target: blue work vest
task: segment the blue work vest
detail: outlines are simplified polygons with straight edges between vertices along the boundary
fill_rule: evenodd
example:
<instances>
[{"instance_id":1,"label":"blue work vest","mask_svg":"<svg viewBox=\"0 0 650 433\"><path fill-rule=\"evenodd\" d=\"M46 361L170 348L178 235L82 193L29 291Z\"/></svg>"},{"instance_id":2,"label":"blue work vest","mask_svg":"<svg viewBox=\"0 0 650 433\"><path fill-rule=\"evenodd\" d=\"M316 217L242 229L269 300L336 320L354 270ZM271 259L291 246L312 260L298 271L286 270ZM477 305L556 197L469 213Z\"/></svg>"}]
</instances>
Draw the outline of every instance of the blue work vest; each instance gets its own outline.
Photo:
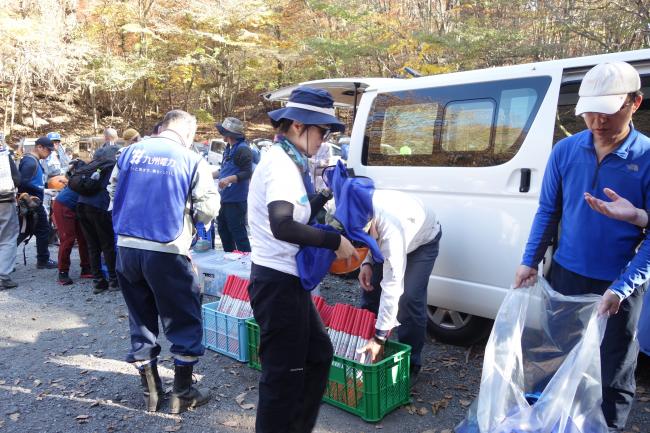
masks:
<instances>
[{"instance_id":1,"label":"blue work vest","mask_svg":"<svg viewBox=\"0 0 650 433\"><path fill-rule=\"evenodd\" d=\"M244 139L231 146L227 146L223 156L219 179L222 179L231 175L235 175L242 170L241 167L237 166L234 161L234 156L240 147L248 147L248 143ZM220 191L221 201L223 203L246 202L249 188L250 179L230 184L228 187Z\"/></svg>"},{"instance_id":2,"label":"blue work vest","mask_svg":"<svg viewBox=\"0 0 650 433\"><path fill-rule=\"evenodd\" d=\"M40 160L31 154L27 154L22 158L31 158L36 164L37 169L33 176L26 185L21 185L20 192L27 192L32 195L36 196L43 201L44 195L45 181L43 168L40 163ZM22 165L22 159L21 162Z\"/></svg>"},{"instance_id":3,"label":"blue work vest","mask_svg":"<svg viewBox=\"0 0 650 433\"><path fill-rule=\"evenodd\" d=\"M116 234L162 243L168 243L178 238L182 233L184 222L184 214L187 201L191 193L191 185L201 157L169 138L158 137L144 140L124 149L117 162L120 171L114 199L113 216L113 223Z\"/></svg>"}]
</instances>

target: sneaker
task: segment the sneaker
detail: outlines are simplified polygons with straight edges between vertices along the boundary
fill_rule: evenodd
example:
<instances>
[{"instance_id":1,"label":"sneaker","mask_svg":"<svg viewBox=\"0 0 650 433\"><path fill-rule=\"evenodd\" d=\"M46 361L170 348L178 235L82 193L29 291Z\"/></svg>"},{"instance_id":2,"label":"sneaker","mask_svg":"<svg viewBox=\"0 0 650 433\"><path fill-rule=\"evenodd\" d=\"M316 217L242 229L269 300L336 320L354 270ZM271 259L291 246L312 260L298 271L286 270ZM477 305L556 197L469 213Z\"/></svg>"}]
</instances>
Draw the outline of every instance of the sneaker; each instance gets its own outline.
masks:
<instances>
[{"instance_id":1,"label":"sneaker","mask_svg":"<svg viewBox=\"0 0 650 433\"><path fill-rule=\"evenodd\" d=\"M61 285L69 285L73 284L73 280L69 277L68 272L66 272L60 271L58 275L58 283Z\"/></svg>"},{"instance_id":2,"label":"sneaker","mask_svg":"<svg viewBox=\"0 0 650 433\"><path fill-rule=\"evenodd\" d=\"M37 269L55 269L58 267L58 263L52 260L49 260L45 262L38 262L37 265Z\"/></svg>"},{"instance_id":3,"label":"sneaker","mask_svg":"<svg viewBox=\"0 0 650 433\"><path fill-rule=\"evenodd\" d=\"M93 294L98 294L103 292L107 290L108 288L108 282L104 279L95 279L93 282Z\"/></svg>"},{"instance_id":4,"label":"sneaker","mask_svg":"<svg viewBox=\"0 0 650 433\"><path fill-rule=\"evenodd\" d=\"M117 279L110 279L109 284L108 290L111 291L120 291L120 288Z\"/></svg>"},{"instance_id":5,"label":"sneaker","mask_svg":"<svg viewBox=\"0 0 650 433\"><path fill-rule=\"evenodd\" d=\"M0 279L0 290L4 290L14 288L18 286L19 285L12 280L8 278L4 279Z\"/></svg>"}]
</instances>

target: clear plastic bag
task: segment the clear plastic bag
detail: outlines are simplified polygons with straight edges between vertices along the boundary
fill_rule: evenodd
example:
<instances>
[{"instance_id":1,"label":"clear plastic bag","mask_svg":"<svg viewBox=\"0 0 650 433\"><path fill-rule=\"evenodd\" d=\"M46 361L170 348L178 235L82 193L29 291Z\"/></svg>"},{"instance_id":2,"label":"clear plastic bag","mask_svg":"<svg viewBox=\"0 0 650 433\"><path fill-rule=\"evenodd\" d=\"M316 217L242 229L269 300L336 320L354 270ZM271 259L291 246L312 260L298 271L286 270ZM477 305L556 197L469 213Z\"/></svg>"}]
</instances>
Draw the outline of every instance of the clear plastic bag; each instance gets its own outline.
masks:
<instances>
[{"instance_id":1,"label":"clear plastic bag","mask_svg":"<svg viewBox=\"0 0 650 433\"><path fill-rule=\"evenodd\" d=\"M601 409L602 393L601 384L600 345L605 331L607 316L598 316L597 307L601 297L597 295L564 296L554 291L541 277L533 288L510 290L501 306L486 348L479 394L469 409L467 418L455 428L457 433L607 433L608 429Z\"/></svg>"}]
</instances>

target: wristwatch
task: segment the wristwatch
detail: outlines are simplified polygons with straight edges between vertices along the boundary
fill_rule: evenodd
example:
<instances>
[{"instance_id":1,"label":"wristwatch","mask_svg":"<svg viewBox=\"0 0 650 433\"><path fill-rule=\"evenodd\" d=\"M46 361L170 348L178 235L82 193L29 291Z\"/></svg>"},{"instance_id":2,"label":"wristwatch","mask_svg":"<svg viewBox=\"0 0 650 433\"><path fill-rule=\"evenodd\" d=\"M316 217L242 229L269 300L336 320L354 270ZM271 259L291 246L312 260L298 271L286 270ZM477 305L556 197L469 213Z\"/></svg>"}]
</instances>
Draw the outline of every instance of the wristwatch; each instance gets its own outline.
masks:
<instances>
[{"instance_id":1,"label":"wristwatch","mask_svg":"<svg viewBox=\"0 0 650 433\"><path fill-rule=\"evenodd\" d=\"M373 337L373 341L377 344L382 346L385 345L386 339L386 338L381 337L377 335L374 335Z\"/></svg>"}]
</instances>

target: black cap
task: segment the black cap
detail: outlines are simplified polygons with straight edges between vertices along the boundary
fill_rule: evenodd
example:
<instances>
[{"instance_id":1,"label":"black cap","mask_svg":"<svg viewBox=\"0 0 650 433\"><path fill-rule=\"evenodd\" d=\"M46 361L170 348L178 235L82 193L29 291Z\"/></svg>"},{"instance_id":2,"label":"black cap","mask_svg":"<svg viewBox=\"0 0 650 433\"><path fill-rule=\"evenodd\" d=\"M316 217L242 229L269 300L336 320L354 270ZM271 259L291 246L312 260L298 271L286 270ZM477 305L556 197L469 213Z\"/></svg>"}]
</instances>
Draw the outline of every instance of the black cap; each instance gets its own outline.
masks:
<instances>
[{"instance_id":1,"label":"black cap","mask_svg":"<svg viewBox=\"0 0 650 433\"><path fill-rule=\"evenodd\" d=\"M40 137L36 140L35 145L40 145L52 151L54 150L54 144L48 137L44 136Z\"/></svg>"}]
</instances>

